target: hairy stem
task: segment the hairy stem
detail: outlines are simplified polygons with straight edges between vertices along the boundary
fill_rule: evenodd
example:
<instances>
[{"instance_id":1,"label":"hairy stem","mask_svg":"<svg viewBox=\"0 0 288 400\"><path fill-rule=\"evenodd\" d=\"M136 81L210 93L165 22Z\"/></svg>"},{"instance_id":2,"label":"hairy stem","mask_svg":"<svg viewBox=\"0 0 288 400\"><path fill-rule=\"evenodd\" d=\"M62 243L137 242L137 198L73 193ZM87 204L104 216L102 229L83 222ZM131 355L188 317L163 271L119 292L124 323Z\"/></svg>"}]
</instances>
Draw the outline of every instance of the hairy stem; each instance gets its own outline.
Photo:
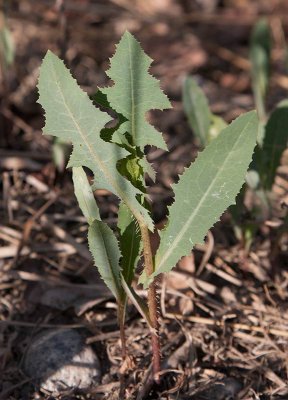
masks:
<instances>
[{"instance_id":1,"label":"hairy stem","mask_svg":"<svg viewBox=\"0 0 288 400\"><path fill-rule=\"evenodd\" d=\"M159 376L160 368L160 354L159 329L159 325L157 311L157 298L156 285L154 280L150 285L148 289L148 302L149 314L152 325L154 331L151 335L152 350L153 356L153 369L154 381L159 384L160 380ZM154 268L150 240L149 233L147 225L143 223L139 223L141 234L143 246L144 264L145 271L148 277L154 272Z\"/></svg>"}]
</instances>

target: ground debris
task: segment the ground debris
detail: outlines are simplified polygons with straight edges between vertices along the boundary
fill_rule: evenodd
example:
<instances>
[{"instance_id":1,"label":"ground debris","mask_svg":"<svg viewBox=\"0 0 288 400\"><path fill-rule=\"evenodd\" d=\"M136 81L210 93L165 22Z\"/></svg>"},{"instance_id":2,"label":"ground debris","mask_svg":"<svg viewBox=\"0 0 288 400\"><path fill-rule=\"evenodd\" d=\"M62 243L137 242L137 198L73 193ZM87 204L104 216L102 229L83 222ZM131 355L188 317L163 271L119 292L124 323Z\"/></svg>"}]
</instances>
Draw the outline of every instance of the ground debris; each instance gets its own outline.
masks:
<instances>
[{"instance_id":1,"label":"ground debris","mask_svg":"<svg viewBox=\"0 0 288 400\"><path fill-rule=\"evenodd\" d=\"M163 280L160 292L162 321L161 328L163 374L161 385L157 387L151 382L151 362L149 330L133 307L129 304L127 312L127 343L129 351L129 368L122 363L115 302L101 280L87 249L87 225L77 205L72 186L70 172L57 171L52 158L53 140L40 134L43 123L42 112L37 104L36 86L40 61L48 48L62 55L83 88L93 94L97 85L104 86L108 84L104 71L106 61L123 30L127 29L134 33L154 60L151 69L173 102L173 110L162 114L153 111L148 117L165 135L170 152L152 148L146 155L157 171L157 184L151 187L149 195L153 201L153 215L159 229L164 226L167 207L173 200L172 184L197 155L199 147L184 117L181 99L182 82L192 72L209 98L213 111L228 121L254 106L251 92L247 43L251 27L262 13L271 16L272 26L287 28L287 3L281 0L250 2L246 0L226 1L126 0L83 0L32 2L28 0L10 0L8 10L8 21L16 46L16 61L3 76L1 68L0 145L1 198L0 203L0 400L30 400L119 399L119 371L123 372L125 380L125 397L130 400L189 400L288 400L287 354L288 338L288 238L283 216L287 211L287 151L284 156L274 185L273 212L260 227L249 251L235 238L227 212L208 235L204 245L197 245L191 255L182 259L177 268ZM83 391L69 389L64 393L53 396L47 390L35 388L33 379L44 369L52 350L37 353L39 366L33 361L31 378L22 373L31 352L40 345L39 333L47 337L65 333L64 345L70 337L80 341L79 332L84 331L92 362L96 363L94 385ZM287 95L287 77L279 47L273 56L276 72L271 78L271 95L267 101L271 108ZM114 196L105 191L98 191L97 200L104 220L113 228L116 224L118 206ZM65 13L60 15L56 4L65 3ZM158 244L156 234L153 240L155 249ZM251 195L247 205L254 205ZM99 358L101 377L95 355ZM84 376L92 379L91 370Z\"/></svg>"}]
</instances>

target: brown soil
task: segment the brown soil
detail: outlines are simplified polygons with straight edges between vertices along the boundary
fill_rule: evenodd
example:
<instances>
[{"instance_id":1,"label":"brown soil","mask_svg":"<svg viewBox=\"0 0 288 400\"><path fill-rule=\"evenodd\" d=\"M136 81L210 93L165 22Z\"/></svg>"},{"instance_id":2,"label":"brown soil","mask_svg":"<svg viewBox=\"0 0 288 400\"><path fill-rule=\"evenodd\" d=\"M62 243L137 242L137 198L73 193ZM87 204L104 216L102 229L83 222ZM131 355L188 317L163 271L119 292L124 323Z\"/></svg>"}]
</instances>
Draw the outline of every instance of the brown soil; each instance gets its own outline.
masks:
<instances>
[{"instance_id":1,"label":"brown soil","mask_svg":"<svg viewBox=\"0 0 288 400\"><path fill-rule=\"evenodd\" d=\"M260 14L269 15L274 43L271 85L267 102L269 110L287 96L288 81L285 63L282 33L287 32L287 5L285 1L211 0L202 1L174 0L78 0L64 1L65 10L61 9L61 1L45 1L11 0L4 3L1 18L6 13L15 44L15 61L11 67L1 70L0 149L1 191L0 208L0 373L0 399L118 399L120 387L119 372L122 363L115 302L101 280L92 262L86 243L87 226L75 199L70 170L57 171L52 158L52 139L41 135L43 113L37 101L36 86L40 62L48 48L62 56L83 88L90 94L108 82L105 72L115 44L126 28L136 35L146 52L155 60L151 70L173 103L173 110L151 112L150 119L164 135L170 150L170 154L150 148L149 158L158 172L156 184L150 188L154 219L160 226L172 201L171 184L196 155L198 147L184 115L181 97L183 79L190 74L196 75L208 97L213 111L228 121L254 107L248 61L250 30ZM208 235L205 245L197 246L159 285L163 371L161 385L150 385L151 365L149 330L133 306L128 305L127 322L127 343L130 356L125 371L125 399L240 399L288 399L287 355L288 335L288 238L277 212L272 212L260 223L249 251L235 236L228 212ZM36 387L23 371L23 356L39 330L64 327L83 330L102 362L102 383L85 393L65 393L55 397ZM117 217L117 199L103 190L97 196L103 218L113 226ZM288 195L287 181L285 187L280 196Z\"/></svg>"}]
</instances>

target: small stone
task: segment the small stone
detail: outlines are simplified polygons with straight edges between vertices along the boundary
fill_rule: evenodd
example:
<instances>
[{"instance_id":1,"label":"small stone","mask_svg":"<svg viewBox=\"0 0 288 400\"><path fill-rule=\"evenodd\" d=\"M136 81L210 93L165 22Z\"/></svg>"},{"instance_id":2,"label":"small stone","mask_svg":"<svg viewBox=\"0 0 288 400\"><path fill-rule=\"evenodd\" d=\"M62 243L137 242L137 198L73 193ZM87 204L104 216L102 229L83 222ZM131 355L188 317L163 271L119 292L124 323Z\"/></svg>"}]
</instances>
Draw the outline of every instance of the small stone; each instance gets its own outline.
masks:
<instances>
[{"instance_id":1,"label":"small stone","mask_svg":"<svg viewBox=\"0 0 288 400\"><path fill-rule=\"evenodd\" d=\"M43 332L36 336L33 342L27 352L24 361L24 369L26 373L44 389L54 393L74 389L86 389L99 382L101 373L100 370L99 359L90 346L86 345L83 336L79 334L76 330L68 329L64 330L52 330Z\"/></svg>"}]
</instances>

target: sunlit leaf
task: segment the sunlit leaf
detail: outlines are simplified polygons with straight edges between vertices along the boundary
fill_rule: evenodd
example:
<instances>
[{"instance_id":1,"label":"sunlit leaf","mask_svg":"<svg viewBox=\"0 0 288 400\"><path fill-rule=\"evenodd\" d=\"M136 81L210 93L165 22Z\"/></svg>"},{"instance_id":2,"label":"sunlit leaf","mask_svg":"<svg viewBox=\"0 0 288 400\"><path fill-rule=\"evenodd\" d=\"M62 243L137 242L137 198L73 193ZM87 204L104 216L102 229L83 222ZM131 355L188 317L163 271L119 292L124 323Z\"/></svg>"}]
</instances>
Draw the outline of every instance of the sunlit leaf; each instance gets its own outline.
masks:
<instances>
[{"instance_id":1,"label":"sunlit leaf","mask_svg":"<svg viewBox=\"0 0 288 400\"><path fill-rule=\"evenodd\" d=\"M165 272L169 272L183 256L188 255L195 244L202 242L208 230L217 222L224 211L235 202L235 198L244 182L246 171L251 161L253 150L255 146L258 124L256 113L250 112L238 118L230 125L199 154L196 160L183 174L177 184L173 185L175 196L175 201L169 209L169 218L166 228L160 232L160 245L155 258L155 273L144 282L146 287L156 275Z\"/></svg>"},{"instance_id":2,"label":"sunlit leaf","mask_svg":"<svg viewBox=\"0 0 288 400\"><path fill-rule=\"evenodd\" d=\"M89 226L88 237L89 248L101 276L105 283L117 299L120 299L122 295L122 288L119 264L121 254L119 249L117 240L112 230L108 226L107 224L101 221L94 220L92 224Z\"/></svg>"},{"instance_id":3,"label":"sunlit leaf","mask_svg":"<svg viewBox=\"0 0 288 400\"><path fill-rule=\"evenodd\" d=\"M152 59L146 55L142 49L140 44L129 32L125 32L117 46L115 54L111 59L111 65L106 74L113 80L114 85L106 88L101 88L101 92L107 95L107 99L113 108L128 120L120 125L119 132L123 135L126 131L131 136L132 144L139 147L143 150L146 145L153 145L166 150L166 145L161 135L147 120L147 112L152 109L158 109L162 110L171 107L170 103L167 97L160 88L158 80L152 76L148 72Z\"/></svg>"},{"instance_id":4,"label":"sunlit leaf","mask_svg":"<svg viewBox=\"0 0 288 400\"><path fill-rule=\"evenodd\" d=\"M82 167L72 167L73 176L72 174L73 179L75 194L77 198L80 207L89 225L91 225L95 219L100 221L101 219L98 207L90 184L88 180L85 172Z\"/></svg>"},{"instance_id":5,"label":"sunlit leaf","mask_svg":"<svg viewBox=\"0 0 288 400\"><path fill-rule=\"evenodd\" d=\"M127 151L113 143L106 143L100 136L101 131L110 119L108 115L95 107L85 92L81 90L62 61L48 50L40 69L39 87L39 101L46 113L46 122L43 133L58 137L73 143L73 151L68 165L72 167L86 166L93 172L95 180L94 187L108 190L117 195L127 206L136 218L146 222L150 229L153 230L153 223L147 210L137 201L137 195L141 194L140 190L136 188L118 172L116 167L117 161L128 155Z\"/></svg>"}]
</instances>

